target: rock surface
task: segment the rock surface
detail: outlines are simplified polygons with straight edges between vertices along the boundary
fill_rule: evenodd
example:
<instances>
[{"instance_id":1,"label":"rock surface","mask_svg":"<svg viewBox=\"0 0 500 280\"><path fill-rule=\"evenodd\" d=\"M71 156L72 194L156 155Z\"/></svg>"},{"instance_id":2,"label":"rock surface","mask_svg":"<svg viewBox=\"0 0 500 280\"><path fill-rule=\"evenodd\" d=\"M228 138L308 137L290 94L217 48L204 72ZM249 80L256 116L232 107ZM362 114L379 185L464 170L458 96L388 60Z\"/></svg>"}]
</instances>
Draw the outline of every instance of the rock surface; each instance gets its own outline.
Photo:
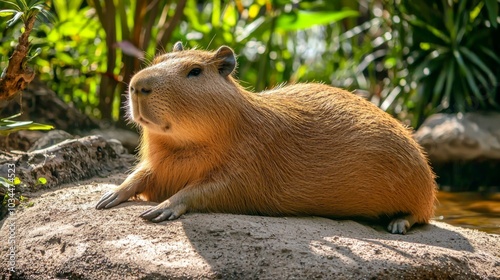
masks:
<instances>
[{"instance_id":1,"label":"rock surface","mask_svg":"<svg viewBox=\"0 0 500 280\"><path fill-rule=\"evenodd\" d=\"M138 133L129 130L111 127L103 129L104 128L91 130L88 135L100 135L108 140L115 139L119 141L128 151L129 153L133 153L137 150L137 146L139 145L140 138Z\"/></svg>"},{"instance_id":2,"label":"rock surface","mask_svg":"<svg viewBox=\"0 0 500 280\"><path fill-rule=\"evenodd\" d=\"M35 141L31 147L26 151L31 152L41 149L44 149L70 139L75 139L75 136L72 135L62 130L52 130L50 131L46 131L48 132L42 134L40 138Z\"/></svg>"},{"instance_id":3,"label":"rock surface","mask_svg":"<svg viewBox=\"0 0 500 280\"><path fill-rule=\"evenodd\" d=\"M67 185L58 190L32 194L33 207L25 208L20 207L15 214L1 223L0 255L4 258L12 253L7 240L15 242L15 272L13 279L51 279L55 278L74 279L312 279L316 278L331 279L497 279L500 275L500 236L455 227L437 222L412 229L407 235L395 235L387 233L381 226L366 225L351 221L340 221L314 217L269 217L200 213L186 214L178 220L156 224L144 221L137 216L155 203L135 201L128 202L109 210L95 210L95 203L105 191L125 178L125 174L116 174L109 178L99 178L81 185ZM9 273L9 266L1 265L0 272L3 276Z\"/></svg>"},{"instance_id":4,"label":"rock surface","mask_svg":"<svg viewBox=\"0 0 500 280\"><path fill-rule=\"evenodd\" d=\"M57 186L61 184L89 178L97 175L102 176L106 176L117 170L123 170L130 167L135 158L131 155L123 154L123 148L119 142L109 141L100 136L90 136L74 139L69 139L59 142L61 133L57 131L51 131L56 133L46 135L37 141L33 146L43 148L28 152L10 152L0 151L0 174L8 174L8 170L12 164L14 167L15 176L21 178L23 184L28 188L41 187L37 185L38 178L44 178L48 182L43 186L46 188ZM73 137L64 132L64 137Z\"/></svg>"},{"instance_id":5,"label":"rock surface","mask_svg":"<svg viewBox=\"0 0 500 280\"><path fill-rule=\"evenodd\" d=\"M468 113L460 114L437 114L433 115L426 120L414 135L414 137L423 147L427 152L429 157L432 162L445 162L457 160L491 159L500 160L500 113L490 113L486 114L478 113Z\"/></svg>"}]
</instances>

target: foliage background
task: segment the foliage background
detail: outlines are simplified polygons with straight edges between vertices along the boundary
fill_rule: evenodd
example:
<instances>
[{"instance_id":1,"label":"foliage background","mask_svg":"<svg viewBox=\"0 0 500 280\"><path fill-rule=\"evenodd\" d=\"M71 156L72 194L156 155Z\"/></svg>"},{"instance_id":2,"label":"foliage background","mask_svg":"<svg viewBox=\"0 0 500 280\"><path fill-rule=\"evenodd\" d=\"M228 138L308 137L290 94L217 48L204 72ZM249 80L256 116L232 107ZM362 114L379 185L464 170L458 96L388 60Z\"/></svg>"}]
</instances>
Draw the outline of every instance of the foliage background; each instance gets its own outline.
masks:
<instances>
[{"instance_id":1,"label":"foliage background","mask_svg":"<svg viewBox=\"0 0 500 280\"><path fill-rule=\"evenodd\" d=\"M245 86L260 90L285 82L320 81L361 93L385 110L417 128L426 116L438 112L461 112L479 110L496 110L500 99L498 83L500 67L500 35L498 25L498 0L456 0L422 1L399 0L355 1L342 0L322 1L261 0L213 1L179 0L126 0L120 1L104 0L47 1L54 19L39 21L32 35L32 49L40 48L40 53L33 61L39 78L44 81L66 101L92 116L123 124L124 113L122 106L128 80L157 54L169 50L176 41L181 41L190 48L214 49L223 44L231 46L239 55L238 77ZM0 24L2 35L0 42L0 68L4 68L16 39L22 31L19 25L6 28L7 15Z\"/></svg>"}]
</instances>

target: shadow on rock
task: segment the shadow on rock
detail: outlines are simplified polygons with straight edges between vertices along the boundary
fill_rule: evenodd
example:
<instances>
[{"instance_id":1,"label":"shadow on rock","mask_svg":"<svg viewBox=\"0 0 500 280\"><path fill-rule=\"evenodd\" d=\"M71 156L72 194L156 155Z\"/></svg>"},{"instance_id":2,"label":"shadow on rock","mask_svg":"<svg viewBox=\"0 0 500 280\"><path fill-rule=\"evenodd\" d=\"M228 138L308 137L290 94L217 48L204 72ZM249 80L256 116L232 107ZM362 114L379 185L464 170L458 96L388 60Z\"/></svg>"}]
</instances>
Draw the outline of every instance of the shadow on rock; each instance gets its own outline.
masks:
<instances>
[{"instance_id":1,"label":"shadow on rock","mask_svg":"<svg viewBox=\"0 0 500 280\"><path fill-rule=\"evenodd\" d=\"M142 220L138 215L156 204L147 202L128 202L108 210L96 210L95 205L102 194L114 186L98 183L124 180L125 175L119 174L106 178L95 179L78 186L64 186L58 190L45 192L32 201L34 205L28 208L19 208L14 220L15 232L15 279L65 278L78 279L309 279L319 277L329 279L383 279L387 278L420 279L484 279L500 275L500 237L436 222L430 225L413 228L407 235L394 235L385 231L383 227L363 224L347 220L342 221L316 217L271 217L199 213L186 214L177 220L156 224ZM0 236L8 236L11 220L4 220L0 232ZM5 241L0 246L0 255L5 256L9 255L10 247ZM0 267L0 274L9 274L9 267Z\"/></svg>"}]
</instances>

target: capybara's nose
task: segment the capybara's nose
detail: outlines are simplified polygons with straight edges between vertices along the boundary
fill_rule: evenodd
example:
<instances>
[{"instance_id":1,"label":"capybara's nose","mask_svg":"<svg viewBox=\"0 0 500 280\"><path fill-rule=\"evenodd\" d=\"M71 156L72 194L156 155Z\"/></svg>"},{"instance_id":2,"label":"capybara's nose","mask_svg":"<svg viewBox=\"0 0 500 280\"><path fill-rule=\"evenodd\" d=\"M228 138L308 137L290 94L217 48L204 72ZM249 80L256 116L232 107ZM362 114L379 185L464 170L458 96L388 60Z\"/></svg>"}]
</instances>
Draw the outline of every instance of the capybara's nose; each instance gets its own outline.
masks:
<instances>
[{"instance_id":1,"label":"capybara's nose","mask_svg":"<svg viewBox=\"0 0 500 280\"><path fill-rule=\"evenodd\" d=\"M151 93L152 93L152 87L148 85L147 80L142 79L138 79L132 81L129 88L130 92L134 94L142 94L147 95Z\"/></svg>"}]
</instances>

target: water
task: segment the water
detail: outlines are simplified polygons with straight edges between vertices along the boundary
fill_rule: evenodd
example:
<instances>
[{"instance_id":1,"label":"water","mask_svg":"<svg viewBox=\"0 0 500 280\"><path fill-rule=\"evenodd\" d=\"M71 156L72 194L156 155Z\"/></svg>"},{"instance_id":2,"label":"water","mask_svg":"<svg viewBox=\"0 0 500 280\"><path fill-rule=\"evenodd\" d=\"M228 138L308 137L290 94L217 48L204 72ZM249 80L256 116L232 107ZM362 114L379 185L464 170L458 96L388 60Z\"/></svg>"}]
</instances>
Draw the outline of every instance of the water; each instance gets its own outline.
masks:
<instances>
[{"instance_id":1,"label":"water","mask_svg":"<svg viewBox=\"0 0 500 280\"><path fill-rule=\"evenodd\" d=\"M445 222L457 226L468 228L475 229L489 233L500 234L500 193L485 194L473 192L461 193L457 193L440 191L438 194L439 204L436 210L436 220Z\"/></svg>"}]
</instances>

